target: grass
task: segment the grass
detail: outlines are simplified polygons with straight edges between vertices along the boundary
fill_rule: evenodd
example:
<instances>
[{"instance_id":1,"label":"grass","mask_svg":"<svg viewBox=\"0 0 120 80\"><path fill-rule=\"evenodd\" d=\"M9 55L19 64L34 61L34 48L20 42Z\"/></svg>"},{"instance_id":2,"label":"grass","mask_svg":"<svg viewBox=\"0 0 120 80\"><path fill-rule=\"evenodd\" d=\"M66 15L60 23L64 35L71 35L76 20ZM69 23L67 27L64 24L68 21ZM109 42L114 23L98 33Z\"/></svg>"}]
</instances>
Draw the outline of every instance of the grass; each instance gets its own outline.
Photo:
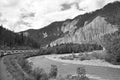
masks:
<instances>
[{"instance_id":1,"label":"grass","mask_svg":"<svg viewBox=\"0 0 120 80\"><path fill-rule=\"evenodd\" d=\"M79 77L78 75L74 76L72 75L68 77L69 76L63 76L65 77L61 76L61 77L57 75L58 73L57 67L56 65L52 65L50 71L51 72L46 73L45 70L37 68L37 69L32 70L31 67L32 66L28 61L27 63L26 58L22 57L24 56L20 54L18 55L11 55L4 57L3 61L7 68L8 72L12 75L15 80L79 80L77 79L82 80L89 80L85 75L83 79L83 77Z\"/></svg>"},{"instance_id":2,"label":"grass","mask_svg":"<svg viewBox=\"0 0 120 80\"><path fill-rule=\"evenodd\" d=\"M6 66L8 71L13 77L14 78L17 80L34 80L33 77L29 76L30 75L26 73L18 63L16 57L12 55L13 56L8 56L4 58L4 63Z\"/></svg>"},{"instance_id":3,"label":"grass","mask_svg":"<svg viewBox=\"0 0 120 80\"><path fill-rule=\"evenodd\" d=\"M26 59L33 56L39 55L41 54L33 53L20 53L22 54L17 54L5 56L3 60L3 61L7 68L8 72L12 75L15 80L61 80L61 78L58 79L58 77L56 77L57 75L56 76L51 78L50 75L50 73L48 73L44 72L44 71L43 69L41 73L41 68L39 71L39 69L35 71L36 70L32 70L31 65L31 63L27 62ZM61 77L64 79L62 80L75 80L75 78L79 78L77 76L76 77L69 79L65 77ZM70 59L73 59L75 56L76 58L78 57L74 55L72 58L72 55ZM35 77L37 74L37 78ZM54 78L56 79L51 79Z\"/></svg>"},{"instance_id":4,"label":"grass","mask_svg":"<svg viewBox=\"0 0 120 80\"><path fill-rule=\"evenodd\" d=\"M104 52L93 52L89 54L87 53L79 53L77 56L76 54L72 54L68 56L60 57L61 59L68 60L76 60L74 59L82 61L85 60L95 60L96 59L105 60L106 56L106 53Z\"/></svg>"}]
</instances>

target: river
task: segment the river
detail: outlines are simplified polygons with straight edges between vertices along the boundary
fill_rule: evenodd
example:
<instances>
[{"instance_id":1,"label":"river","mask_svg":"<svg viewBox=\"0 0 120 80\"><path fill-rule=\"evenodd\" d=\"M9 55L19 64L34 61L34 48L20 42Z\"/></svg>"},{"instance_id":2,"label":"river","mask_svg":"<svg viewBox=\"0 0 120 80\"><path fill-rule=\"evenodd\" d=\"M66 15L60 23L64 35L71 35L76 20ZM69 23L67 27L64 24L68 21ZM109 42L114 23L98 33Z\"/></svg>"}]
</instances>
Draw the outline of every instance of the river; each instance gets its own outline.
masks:
<instances>
[{"instance_id":1,"label":"river","mask_svg":"<svg viewBox=\"0 0 120 80\"><path fill-rule=\"evenodd\" d=\"M59 62L48 59L42 56L37 56L39 57L35 57L29 58L29 61L33 63L33 68L36 68L37 67L45 69L47 73L49 71L51 64L56 65L57 65L59 74L62 75L71 74L75 74L77 67L83 66L83 65L79 64L75 64L69 63ZM93 78L95 79L89 79L92 80L120 80L120 69L116 68L105 67L97 66L84 65L85 68L86 70L86 74L87 72L88 77Z\"/></svg>"}]
</instances>

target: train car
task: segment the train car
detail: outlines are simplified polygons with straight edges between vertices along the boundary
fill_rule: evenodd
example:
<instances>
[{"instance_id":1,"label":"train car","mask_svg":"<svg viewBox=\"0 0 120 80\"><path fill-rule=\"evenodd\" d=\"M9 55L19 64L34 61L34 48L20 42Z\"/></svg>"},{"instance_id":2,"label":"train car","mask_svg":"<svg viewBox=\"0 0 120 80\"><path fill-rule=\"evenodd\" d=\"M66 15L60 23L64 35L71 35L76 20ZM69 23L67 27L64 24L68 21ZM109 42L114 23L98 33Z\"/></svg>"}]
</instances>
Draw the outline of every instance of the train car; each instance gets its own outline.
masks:
<instances>
[{"instance_id":1,"label":"train car","mask_svg":"<svg viewBox=\"0 0 120 80\"><path fill-rule=\"evenodd\" d=\"M0 57L3 57L4 56L4 52L0 52Z\"/></svg>"},{"instance_id":2,"label":"train car","mask_svg":"<svg viewBox=\"0 0 120 80\"><path fill-rule=\"evenodd\" d=\"M4 56L9 54L5 51L4 54Z\"/></svg>"},{"instance_id":3,"label":"train car","mask_svg":"<svg viewBox=\"0 0 120 80\"><path fill-rule=\"evenodd\" d=\"M7 51L7 55L10 55L14 53L11 51Z\"/></svg>"}]
</instances>

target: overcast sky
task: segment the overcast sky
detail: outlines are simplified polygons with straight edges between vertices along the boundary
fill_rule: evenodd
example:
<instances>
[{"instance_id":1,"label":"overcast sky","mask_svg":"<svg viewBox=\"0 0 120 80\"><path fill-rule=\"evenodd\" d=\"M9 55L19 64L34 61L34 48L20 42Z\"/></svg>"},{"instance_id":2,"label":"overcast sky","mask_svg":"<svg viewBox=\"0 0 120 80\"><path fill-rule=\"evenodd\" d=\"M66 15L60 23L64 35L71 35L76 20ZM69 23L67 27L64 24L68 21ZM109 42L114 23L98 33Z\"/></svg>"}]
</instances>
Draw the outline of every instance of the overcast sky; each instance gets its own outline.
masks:
<instances>
[{"instance_id":1,"label":"overcast sky","mask_svg":"<svg viewBox=\"0 0 120 80\"><path fill-rule=\"evenodd\" d=\"M71 19L78 15L83 14L87 12L90 12L95 10L101 8L108 3L115 1L120 1L120 0L0 0L0 24L2 24L7 28L15 31L16 32L17 32L33 28L34 29L39 29L55 21L59 21L67 19Z\"/></svg>"}]
</instances>

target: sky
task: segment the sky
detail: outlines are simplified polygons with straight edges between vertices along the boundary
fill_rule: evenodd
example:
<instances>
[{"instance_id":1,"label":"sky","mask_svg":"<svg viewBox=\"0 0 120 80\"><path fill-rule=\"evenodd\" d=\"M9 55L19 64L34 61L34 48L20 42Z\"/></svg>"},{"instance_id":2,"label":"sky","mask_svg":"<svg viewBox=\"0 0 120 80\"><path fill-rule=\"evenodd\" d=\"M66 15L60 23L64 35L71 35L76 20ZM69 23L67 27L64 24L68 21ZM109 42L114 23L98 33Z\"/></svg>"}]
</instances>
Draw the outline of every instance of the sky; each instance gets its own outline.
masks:
<instances>
[{"instance_id":1,"label":"sky","mask_svg":"<svg viewBox=\"0 0 120 80\"><path fill-rule=\"evenodd\" d=\"M94 10L99 9L101 8L107 4L111 2L118 1L120 1L120 0L0 0L0 24L1 24L6 28L11 30L17 32L23 31L29 29L39 29L44 27L55 21L60 21L68 19L72 19L77 16L83 14L87 12L96 11Z\"/></svg>"}]
</instances>

